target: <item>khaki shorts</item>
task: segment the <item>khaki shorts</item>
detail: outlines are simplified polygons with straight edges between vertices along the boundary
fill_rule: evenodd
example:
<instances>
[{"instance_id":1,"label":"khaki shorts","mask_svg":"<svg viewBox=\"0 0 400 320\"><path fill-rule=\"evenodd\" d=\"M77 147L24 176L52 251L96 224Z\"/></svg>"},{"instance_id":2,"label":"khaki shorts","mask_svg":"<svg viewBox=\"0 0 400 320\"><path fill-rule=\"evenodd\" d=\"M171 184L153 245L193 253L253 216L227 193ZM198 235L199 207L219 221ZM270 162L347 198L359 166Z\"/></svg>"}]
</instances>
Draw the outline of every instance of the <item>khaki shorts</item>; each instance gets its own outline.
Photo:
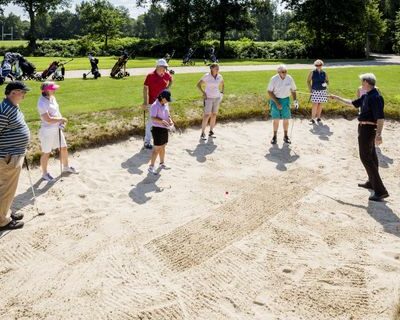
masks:
<instances>
[{"instance_id":1,"label":"khaki shorts","mask_svg":"<svg viewBox=\"0 0 400 320\"><path fill-rule=\"evenodd\" d=\"M220 98L208 98L204 100L204 113L207 114L213 113L217 113L222 99Z\"/></svg>"}]
</instances>

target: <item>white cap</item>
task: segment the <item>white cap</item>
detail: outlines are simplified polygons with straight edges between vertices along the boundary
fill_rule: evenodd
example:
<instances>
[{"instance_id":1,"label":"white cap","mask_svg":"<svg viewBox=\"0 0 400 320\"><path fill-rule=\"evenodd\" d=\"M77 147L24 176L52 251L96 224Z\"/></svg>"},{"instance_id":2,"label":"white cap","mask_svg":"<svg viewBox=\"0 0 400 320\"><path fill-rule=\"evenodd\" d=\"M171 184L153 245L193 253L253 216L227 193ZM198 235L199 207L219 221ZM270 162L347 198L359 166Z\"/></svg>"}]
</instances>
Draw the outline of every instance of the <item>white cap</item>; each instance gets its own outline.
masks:
<instances>
[{"instance_id":1,"label":"white cap","mask_svg":"<svg viewBox=\"0 0 400 320\"><path fill-rule=\"evenodd\" d=\"M162 66L160 67L166 67L167 69L168 65L168 64L166 60L164 59L159 59L157 62L156 67Z\"/></svg>"}]
</instances>

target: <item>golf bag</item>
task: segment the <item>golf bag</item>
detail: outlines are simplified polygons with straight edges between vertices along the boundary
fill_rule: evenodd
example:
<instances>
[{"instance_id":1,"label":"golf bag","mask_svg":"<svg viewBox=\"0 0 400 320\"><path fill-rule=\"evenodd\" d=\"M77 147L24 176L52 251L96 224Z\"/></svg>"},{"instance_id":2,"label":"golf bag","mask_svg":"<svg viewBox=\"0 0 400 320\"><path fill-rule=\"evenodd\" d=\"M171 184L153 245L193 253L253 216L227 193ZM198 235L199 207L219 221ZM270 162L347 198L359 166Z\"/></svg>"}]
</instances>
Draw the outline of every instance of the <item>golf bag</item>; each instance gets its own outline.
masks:
<instances>
[{"instance_id":1,"label":"golf bag","mask_svg":"<svg viewBox=\"0 0 400 320\"><path fill-rule=\"evenodd\" d=\"M90 53L88 57L91 65L91 69L88 73L84 73L83 75L83 79L86 79L87 77L90 73L93 75L94 79L101 77L101 73L99 71L98 66L99 60L91 55Z\"/></svg>"},{"instance_id":2,"label":"golf bag","mask_svg":"<svg viewBox=\"0 0 400 320\"><path fill-rule=\"evenodd\" d=\"M71 61L74 59L72 59L66 62L60 61L54 61L50 64L48 68L44 70L41 76L42 80L46 80L47 79L51 76L53 81L54 80L56 81L60 81L64 80L65 74L65 65Z\"/></svg>"},{"instance_id":3,"label":"golf bag","mask_svg":"<svg viewBox=\"0 0 400 320\"><path fill-rule=\"evenodd\" d=\"M183 58L182 63L182 65L186 66L187 65L195 65L195 63L193 59L192 61L192 56L193 56L196 50L196 49L189 48L187 53L186 54Z\"/></svg>"},{"instance_id":4,"label":"golf bag","mask_svg":"<svg viewBox=\"0 0 400 320\"><path fill-rule=\"evenodd\" d=\"M36 69L35 65L28 61L25 57L21 56L19 58L19 69L20 67L22 74L16 79L21 80L40 80L41 76L37 73L36 74Z\"/></svg>"},{"instance_id":5,"label":"golf bag","mask_svg":"<svg viewBox=\"0 0 400 320\"><path fill-rule=\"evenodd\" d=\"M171 58L172 59L175 53L175 49L174 51L173 49L171 54L167 53L166 52L165 56L162 58L165 59L168 64Z\"/></svg>"},{"instance_id":6,"label":"golf bag","mask_svg":"<svg viewBox=\"0 0 400 320\"><path fill-rule=\"evenodd\" d=\"M115 64L112 69L110 75L113 78L121 78L130 76L130 75L126 70L126 65L130 57L133 53L129 54L128 55L127 51L123 51L122 55L120 56Z\"/></svg>"},{"instance_id":7,"label":"golf bag","mask_svg":"<svg viewBox=\"0 0 400 320\"><path fill-rule=\"evenodd\" d=\"M7 52L4 56L0 69L0 85L4 83L7 77L13 80L19 77L21 73L20 69L19 68L19 58L22 56L18 53Z\"/></svg>"},{"instance_id":8,"label":"golf bag","mask_svg":"<svg viewBox=\"0 0 400 320\"><path fill-rule=\"evenodd\" d=\"M204 64L218 63L219 62L216 55L215 50L216 49L212 46L208 51L208 57L205 56L204 59Z\"/></svg>"}]
</instances>

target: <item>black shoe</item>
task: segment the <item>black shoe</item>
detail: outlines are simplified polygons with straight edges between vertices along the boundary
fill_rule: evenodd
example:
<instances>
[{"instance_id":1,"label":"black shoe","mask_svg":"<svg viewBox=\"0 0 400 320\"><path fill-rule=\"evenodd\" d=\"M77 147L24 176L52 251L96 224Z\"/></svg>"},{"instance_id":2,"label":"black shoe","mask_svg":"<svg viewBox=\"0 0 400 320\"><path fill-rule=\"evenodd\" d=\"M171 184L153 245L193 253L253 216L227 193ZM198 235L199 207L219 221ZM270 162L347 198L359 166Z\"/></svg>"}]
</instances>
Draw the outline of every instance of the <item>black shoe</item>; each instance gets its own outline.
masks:
<instances>
[{"instance_id":1,"label":"black shoe","mask_svg":"<svg viewBox=\"0 0 400 320\"><path fill-rule=\"evenodd\" d=\"M315 120L313 119L312 118L309 122L310 125L314 125L315 124Z\"/></svg>"},{"instance_id":2,"label":"black shoe","mask_svg":"<svg viewBox=\"0 0 400 320\"><path fill-rule=\"evenodd\" d=\"M22 213L12 213L11 215L11 219L17 221L22 220L24 216L24 214Z\"/></svg>"},{"instance_id":3,"label":"black shoe","mask_svg":"<svg viewBox=\"0 0 400 320\"><path fill-rule=\"evenodd\" d=\"M216 137L213 131L210 131L209 133L209 137L213 138L217 138Z\"/></svg>"},{"instance_id":4,"label":"black shoe","mask_svg":"<svg viewBox=\"0 0 400 320\"><path fill-rule=\"evenodd\" d=\"M2 227L0 227L0 231L13 230L22 228L24 226L24 222L21 221L11 220L8 224Z\"/></svg>"},{"instance_id":5,"label":"black shoe","mask_svg":"<svg viewBox=\"0 0 400 320\"><path fill-rule=\"evenodd\" d=\"M284 143L291 144L291 141L289 137L285 136L283 140L284 140Z\"/></svg>"},{"instance_id":6,"label":"black shoe","mask_svg":"<svg viewBox=\"0 0 400 320\"><path fill-rule=\"evenodd\" d=\"M364 183L358 184L358 188L359 187L367 189L373 189L371 184L369 181Z\"/></svg>"},{"instance_id":7,"label":"black shoe","mask_svg":"<svg viewBox=\"0 0 400 320\"><path fill-rule=\"evenodd\" d=\"M277 138L278 137L274 136L271 141L271 144L274 145L277 143Z\"/></svg>"},{"instance_id":8,"label":"black shoe","mask_svg":"<svg viewBox=\"0 0 400 320\"><path fill-rule=\"evenodd\" d=\"M144 146L145 149L151 149L154 147L149 143L145 143Z\"/></svg>"},{"instance_id":9,"label":"black shoe","mask_svg":"<svg viewBox=\"0 0 400 320\"><path fill-rule=\"evenodd\" d=\"M205 133L202 133L200 137L201 140L207 140Z\"/></svg>"},{"instance_id":10,"label":"black shoe","mask_svg":"<svg viewBox=\"0 0 400 320\"><path fill-rule=\"evenodd\" d=\"M320 124L322 123L322 120L319 118L317 118L317 123Z\"/></svg>"},{"instance_id":11,"label":"black shoe","mask_svg":"<svg viewBox=\"0 0 400 320\"><path fill-rule=\"evenodd\" d=\"M379 202L388 197L389 197L389 194L387 193L381 194L383 195L377 195L375 192L373 195L369 197L370 202L371 201L374 201Z\"/></svg>"}]
</instances>

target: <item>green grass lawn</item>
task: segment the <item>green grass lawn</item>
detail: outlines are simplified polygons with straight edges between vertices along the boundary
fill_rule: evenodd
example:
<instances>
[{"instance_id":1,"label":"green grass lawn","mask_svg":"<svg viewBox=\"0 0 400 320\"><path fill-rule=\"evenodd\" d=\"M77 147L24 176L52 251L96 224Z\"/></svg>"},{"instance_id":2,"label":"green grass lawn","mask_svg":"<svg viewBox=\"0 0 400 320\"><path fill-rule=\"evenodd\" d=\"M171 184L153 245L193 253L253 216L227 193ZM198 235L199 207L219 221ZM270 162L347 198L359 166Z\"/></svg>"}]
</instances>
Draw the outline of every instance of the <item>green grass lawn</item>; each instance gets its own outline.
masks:
<instances>
[{"instance_id":1,"label":"green grass lawn","mask_svg":"<svg viewBox=\"0 0 400 320\"><path fill-rule=\"evenodd\" d=\"M273 59L221 59L221 65L254 65L277 64L283 63L287 64L302 63L312 64L314 60L298 59L283 59L279 60ZM70 60L70 58L50 57L26 57L29 61L35 64L38 72L40 72L47 68L50 63L55 60L61 60L65 61ZM130 59L127 64L127 68L151 68L155 66L157 58L137 57L134 59ZM66 70L90 70L90 64L87 57L77 57L66 65ZM114 65L118 57L99 57L99 69L111 69ZM169 65L170 63L171 68L181 66L182 60L180 59L171 59ZM196 58L195 63L196 66L204 66L204 61ZM334 61L343 61L341 60L331 60Z\"/></svg>"},{"instance_id":2,"label":"green grass lawn","mask_svg":"<svg viewBox=\"0 0 400 320\"><path fill-rule=\"evenodd\" d=\"M21 46L26 46L28 45L28 41L26 40L0 40L0 48L5 48Z\"/></svg>"},{"instance_id":3,"label":"green grass lawn","mask_svg":"<svg viewBox=\"0 0 400 320\"><path fill-rule=\"evenodd\" d=\"M106 77L94 80L69 79L59 83L61 87L57 94L57 98L64 116L70 119L68 127L69 141L73 148L78 148L126 137L130 134L142 132L143 112L139 106L142 102L142 92L144 76L137 76L117 80ZM220 111L220 118L235 119L253 117L262 115L267 104L266 93L267 84L274 71L265 71L261 72L228 72L223 74L225 81L225 96ZM386 112L389 117L400 120L400 96L397 82L392 80L400 78L400 66L338 69L330 69L328 73L330 77L330 92L354 99L359 84L358 75L364 72L374 72L378 78L378 84L386 102ZM171 105L172 112L175 118L181 126L187 126L199 122L202 114L202 103L198 90L194 87L202 74L177 74L172 89L172 93L175 100ZM39 116L36 109L36 103L39 96L39 82L30 81L29 85L32 89L21 106L35 138L39 123ZM330 102L324 108L325 112L335 115L356 115L356 110ZM306 91L306 84L307 70L293 70L289 72L295 80L299 91ZM300 113L308 115L310 108L308 101L308 96L299 94L300 106ZM37 152L37 144L33 149Z\"/></svg>"}]
</instances>

